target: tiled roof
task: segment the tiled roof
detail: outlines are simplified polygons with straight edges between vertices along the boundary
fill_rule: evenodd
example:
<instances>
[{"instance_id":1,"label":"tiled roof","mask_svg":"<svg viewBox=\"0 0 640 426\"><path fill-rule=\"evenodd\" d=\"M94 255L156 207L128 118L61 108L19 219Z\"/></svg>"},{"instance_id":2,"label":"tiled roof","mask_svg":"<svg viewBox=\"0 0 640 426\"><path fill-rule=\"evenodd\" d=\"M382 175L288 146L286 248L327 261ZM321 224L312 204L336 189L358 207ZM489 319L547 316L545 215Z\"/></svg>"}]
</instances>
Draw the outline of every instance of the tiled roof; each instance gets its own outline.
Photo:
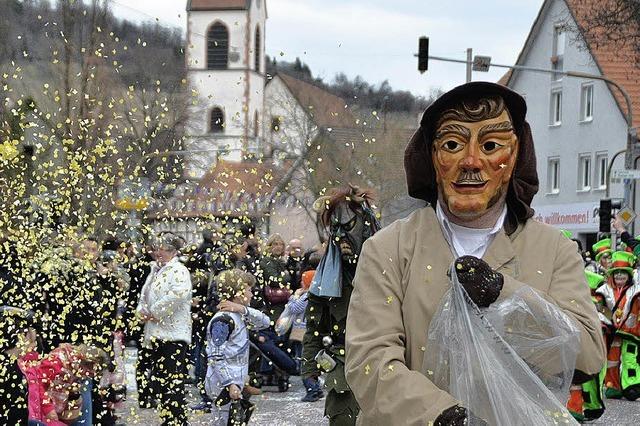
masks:
<instances>
[{"instance_id":1,"label":"tiled roof","mask_svg":"<svg viewBox=\"0 0 640 426\"><path fill-rule=\"evenodd\" d=\"M283 174L282 167L277 167L273 163L248 161L246 162L231 162L221 160L208 172L206 173L200 181L199 186L204 189L211 188L213 189L222 188L226 191L238 194L246 192L258 196L270 193L273 185L277 184L278 180Z\"/></svg>"},{"instance_id":2,"label":"tiled roof","mask_svg":"<svg viewBox=\"0 0 640 426\"><path fill-rule=\"evenodd\" d=\"M209 10L213 10L232 9L239 10L248 9L249 5L249 0L189 0L187 4L187 11Z\"/></svg>"},{"instance_id":3,"label":"tiled roof","mask_svg":"<svg viewBox=\"0 0 640 426\"><path fill-rule=\"evenodd\" d=\"M512 70L510 68L496 83L505 86L509 85L508 84L509 79L510 79L512 74Z\"/></svg>"},{"instance_id":4,"label":"tiled roof","mask_svg":"<svg viewBox=\"0 0 640 426\"><path fill-rule=\"evenodd\" d=\"M147 217L157 218L170 216L174 218L203 217L208 215L251 216L260 216L264 214L264 208L273 189L282 178L289 164L278 166L271 163L245 162L229 162L220 160L194 187L167 201L153 206Z\"/></svg>"},{"instance_id":5,"label":"tiled roof","mask_svg":"<svg viewBox=\"0 0 640 426\"><path fill-rule=\"evenodd\" d=\"M596 34L594 40L587 40L588 47L602 75L621 85L627 92L631 98L633 109L633 127L640 126L640 69L637 64L637 54L636 47L630 43L615 43L607 39L603 34L602 38ZM602 7L602 0L564 0L579 26L586 26L589 15L593 15L594 7ZM623 114L626 116L627 107L624 98L617 89L611 87L613 93ZM635 24L629 24L628 31L637 34L640 29Z\"/></svg>"},{"instance_id":6,"label":"tiled roof","mask_svg":"<svg viewBox=\"0 0 640 426\"><path fill-rule=\"evenodd\" d=\"M348 127L355 125L356 119L348 109L345 100L333 94L322 88L280 72L277 74L300 104L311 117L316 124L321 127Z\"/></svg>"}]
</instances>

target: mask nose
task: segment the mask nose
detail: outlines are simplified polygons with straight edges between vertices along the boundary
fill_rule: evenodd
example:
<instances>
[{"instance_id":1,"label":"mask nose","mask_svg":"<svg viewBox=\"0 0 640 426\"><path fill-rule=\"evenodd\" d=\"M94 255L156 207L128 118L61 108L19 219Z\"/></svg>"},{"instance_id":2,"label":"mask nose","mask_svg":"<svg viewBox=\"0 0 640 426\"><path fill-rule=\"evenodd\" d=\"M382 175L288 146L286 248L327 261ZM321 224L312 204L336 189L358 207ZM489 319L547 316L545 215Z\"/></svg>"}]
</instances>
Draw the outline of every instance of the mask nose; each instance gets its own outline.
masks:
<instances>
[{"instance_id":1,"label":"mask nose","mask_svg":"<svg viewBox=\"0 0 640 426\"><path fill-rule=\"evenodd\" d=\"M482 169L482 164L480 160L480 151L479 146L476 141L472 141L467 144L465 155L461 163L461 168L467 171L478 172Z\"/></svg>"}]
</instances>

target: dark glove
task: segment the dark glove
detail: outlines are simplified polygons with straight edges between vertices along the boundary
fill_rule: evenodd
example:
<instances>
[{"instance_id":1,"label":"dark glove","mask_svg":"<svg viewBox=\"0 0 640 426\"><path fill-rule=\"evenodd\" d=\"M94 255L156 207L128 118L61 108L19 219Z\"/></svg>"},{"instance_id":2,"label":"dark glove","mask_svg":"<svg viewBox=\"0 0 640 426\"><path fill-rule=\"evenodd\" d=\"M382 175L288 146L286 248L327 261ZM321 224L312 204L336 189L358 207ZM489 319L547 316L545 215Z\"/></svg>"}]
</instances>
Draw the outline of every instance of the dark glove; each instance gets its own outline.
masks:
<instances>
[{"instance_id":1,"label":"dark glove","mask_svg":"<svg viewBox=\"0 0 640 426\"><path fill-rule=\"evenodd\" d=\"M480 307L487 307L492 303L496 301L503 287L504 279L501 273L494 271L484 260L471 256L462 256L455 260L455 268L458 279L474 303Z\"/></svg>"},{"instance_id":2,"label":"dark glove","mask_svg":"<svg viewBox=\"0 0 640 426\"><path fill-rule=\"evenodd\" d=\"M468 412L466 408L456 405L445 410L437 417L434 423L434 426L487 426L487 422Z\"/></svg>"}]
</instances>

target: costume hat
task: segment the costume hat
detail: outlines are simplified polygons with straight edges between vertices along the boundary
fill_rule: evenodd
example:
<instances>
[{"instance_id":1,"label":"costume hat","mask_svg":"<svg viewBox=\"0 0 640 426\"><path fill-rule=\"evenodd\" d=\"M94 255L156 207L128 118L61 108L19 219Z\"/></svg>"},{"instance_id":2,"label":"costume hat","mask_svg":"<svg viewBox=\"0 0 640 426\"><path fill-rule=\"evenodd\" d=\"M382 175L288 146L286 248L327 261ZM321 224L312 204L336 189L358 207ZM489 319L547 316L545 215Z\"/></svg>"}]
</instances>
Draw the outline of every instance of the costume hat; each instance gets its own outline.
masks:
<instances>
[{"instance_id":1,"label":"costume hat","mask_svg":"<svg viewBox=\"0 0 640 426\"><path fill-rule=\"evenodd\" d=\"M607 274L611 275L617 271L625 271L632 275L633 273L633 265L635 261L635 256L631 253L624 251L616 251L612 253L612 266L607 270Z\"/></svg>"},{"instance_id":2,"label":"costume hat","mask_svg":"<svg viewBox=\"0 0 640 426\"><path fill-rule=\"evenodd\" d=\"M587 282L588 285L590 289L594 290L598 288L604 281L604 276L601 275L590 271L585 270L585 274Z\"/></svg>"},{"instance_id":3,"label":"costume hat","mask_svg":"<svg viewBox=\"0 0 640 426\"><path fill-rule=\"evenodd\" d=\"M594 255L595 253L595 260L599 262L599 260L603 254L612 252L611 247L611 240L608 238L599 241L592 246L593 252Z\"/></svg>"}]
</instances>

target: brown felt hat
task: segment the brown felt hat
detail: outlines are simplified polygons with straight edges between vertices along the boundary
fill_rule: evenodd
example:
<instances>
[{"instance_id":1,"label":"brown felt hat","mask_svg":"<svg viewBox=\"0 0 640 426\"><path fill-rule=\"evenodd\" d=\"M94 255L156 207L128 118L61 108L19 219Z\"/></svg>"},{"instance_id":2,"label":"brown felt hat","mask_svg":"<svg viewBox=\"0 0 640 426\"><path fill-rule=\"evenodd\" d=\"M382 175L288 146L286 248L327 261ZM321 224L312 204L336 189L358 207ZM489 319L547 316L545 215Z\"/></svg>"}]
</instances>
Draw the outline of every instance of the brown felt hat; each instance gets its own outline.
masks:
<instances>
[{"instance_id":1,"label":"brown felt hat","mask_svg":"<svg viewBox=\"0 0 640 426\"><path fill-rule=\"evenodd\" d=\"M489 82L471 82L457 87L442 95L425 110L419 127L410 140L405 150L404 161L408 192L411 197L424 200L435 206L438 195L435 171L432 160L432 148L434 129L442 112L464 100L474 99L491 96L498 96L502 98L511 117L519 143L518 159L509 186L507 197L510 218L521 222L533 216L534 211L530 206L533 197L538 191L538 180L535 153L530 127L525 118L527 108L524 98L517 93L504 86Z\"/></svg>"}]
</instances>

